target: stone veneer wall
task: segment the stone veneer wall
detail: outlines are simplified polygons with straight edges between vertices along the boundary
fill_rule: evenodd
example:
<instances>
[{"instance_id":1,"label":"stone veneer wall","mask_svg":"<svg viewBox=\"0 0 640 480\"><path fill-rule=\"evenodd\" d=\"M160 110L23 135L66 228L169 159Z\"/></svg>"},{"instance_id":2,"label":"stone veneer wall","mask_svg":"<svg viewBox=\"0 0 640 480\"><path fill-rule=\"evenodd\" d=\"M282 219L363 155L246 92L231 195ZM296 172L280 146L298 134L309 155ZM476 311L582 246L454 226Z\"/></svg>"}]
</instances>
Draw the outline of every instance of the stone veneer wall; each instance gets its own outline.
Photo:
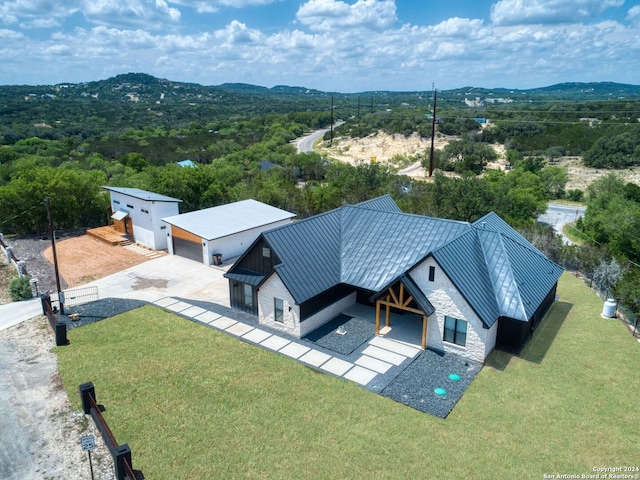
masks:
<instances>
[{"instance_id":1,"label":"stone veneer wall","mask_svg":"<svg viewBox=\"0 0 640 480\"><path fill-rule=\"evenodd\" d=\"M351 294L308 318L301 323L299 308L278 275L274 273L261 286L258 293L258 316L260 324L276 329L296 337L301 338L329 321L356 302L356 292ZM279 298L283 300L283 323L274 321L275 314L274 309L274 298Z\"/></svg>"},{"instance_id":2,"label":"stone veneer wall","mask_svg":"<svg viewBox=\"0 0 640 480\"><path fill-rule=\"evenodd\" d=\"M497 327L497 322L489 329L485 329L481 321L444 272L432 258L429 258L409 273L411 277L421 289L435 308L435 312L428 318L427 347L436 350L453 353L482 363L495 346ZM466 345L464 347L443 341L445 315L468 321ZM435 281L429 282L428 277L430 265L436 268Z\"/></svg>"},{"instance_id":3,"label":"stone veneer wall","mask_svg":"<svg viewBox=\"0 0 640 480\"><path fill-rule=\"evenodd\" d=\"M291 335L293 336L300 337L300 315L299 308L283 283L277 273L273 273L262 285L259 289L258 294L258 315L259 323ZM279 298L283 300L283 323L274 321L274 298Z\"/></svg>"}]
</instances>

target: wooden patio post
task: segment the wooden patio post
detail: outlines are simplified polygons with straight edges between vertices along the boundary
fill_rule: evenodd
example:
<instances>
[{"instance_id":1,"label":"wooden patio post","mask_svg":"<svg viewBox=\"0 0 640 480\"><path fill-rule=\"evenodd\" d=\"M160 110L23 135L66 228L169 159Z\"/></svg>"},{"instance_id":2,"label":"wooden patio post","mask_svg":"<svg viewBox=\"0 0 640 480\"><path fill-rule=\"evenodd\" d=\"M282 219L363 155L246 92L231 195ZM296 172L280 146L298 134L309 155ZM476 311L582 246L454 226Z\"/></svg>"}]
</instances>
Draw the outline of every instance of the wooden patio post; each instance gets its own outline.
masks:
<instances>
[{"instance_id":1,"label":"wooden patio post","mask_svg":"<svg viewBox=\"0 0 640 480\"><path fill-rule=\"evenodd\" d=\"M376 335L379 335L380 331L380 305L379 301L376 301Z\"/></svg>"},{"instance_id":2,"label":"wooden patio post","mask_svg":"<svg viewBox=\"0 0 640 480\"><path fill-rule=\"evenodd\" d=\"M426 350L426 343L427 327L428 317L423 315L423 320L422 339L422 350Z\"/></svg>"},{"instance_id":3,"label":"wooden patio post","mask_svg":"<svg viewBox=\"0 0 640 480\"><path fill-rule=\"evenodd\" d=\"M386 312L385 326L388 327L390 326L390 311L391 307L389 301L390 303L390 296L387 296Z\"/></svg>"}]
</instances>

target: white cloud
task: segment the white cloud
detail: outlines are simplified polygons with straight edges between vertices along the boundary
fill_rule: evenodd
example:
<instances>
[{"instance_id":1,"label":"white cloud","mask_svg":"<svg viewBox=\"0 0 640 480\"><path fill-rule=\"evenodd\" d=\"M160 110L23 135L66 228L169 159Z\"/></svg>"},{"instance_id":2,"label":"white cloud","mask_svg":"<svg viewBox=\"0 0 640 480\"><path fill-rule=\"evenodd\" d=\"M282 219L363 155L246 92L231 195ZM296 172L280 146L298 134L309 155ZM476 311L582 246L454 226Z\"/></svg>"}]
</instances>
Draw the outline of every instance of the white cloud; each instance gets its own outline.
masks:
<instances>
[{"instance_id":1,"label":"white cloud","mask_svg":"<svg viewBox=\"0 0 640 480\"><path fill-rule=\"evenodd\" d=\"M222 7L244 8L254 6L265 6L281 0L199 0L171 0L170 3L195 9L199 13L215 13Z\"/></svg>"},{"instance_id":2,"label":"white cloud","mask_svg":"<svg viewBox=\"0 0 640 480\"><path fill-rule=\"evenodd\" d=\"M344 28L356 28L360 27L375 30L383 30L394 25L397 21L395 0L358 0L355 4L351 5L339 0L310 0L306 3L301 5L296 15L297 20L313 30L326 31Z\"/></svg>"},{"instance_id":3,"label":"white cloud","mask_svg":"<svg viewBox=\"0 0 640 480\"><path fill-rule=\"evenodd\" d=\"M59 2L52 0L8 0L0 4L0 22L9 25L19 23L21 28L51 28L59 26L68 18L77 13L81 13L89 23L111 26L123 26L130 27L143 26L147 28L157 28L166 23L175 24L181 20L181 14L179 10L169 6L165 0L68 0L64 2Z\"/></svg>"},{"instance_id":4,"label":"white cloud","mask_svg":"<svg viewBox=\"0 0 640 480\"><path fill-rule=\"evenodd\" d=\"M637 5L629 9L627 16L627 20L636 25L636 26L640 26L640 5Z\"/></svg>"},{"instance_id":5,"label":"white cloud","mask_svg":"<svg viewBox=\"0 0 640 480\"><path fill-rule=\"evenodd\" d=\"M542 24L575 23L579 21L593 17L612 7L620 7L624 4L624 0L500 0L491 6L491 19L495 25L536 24Z\"/></svg>"}]
</instances>

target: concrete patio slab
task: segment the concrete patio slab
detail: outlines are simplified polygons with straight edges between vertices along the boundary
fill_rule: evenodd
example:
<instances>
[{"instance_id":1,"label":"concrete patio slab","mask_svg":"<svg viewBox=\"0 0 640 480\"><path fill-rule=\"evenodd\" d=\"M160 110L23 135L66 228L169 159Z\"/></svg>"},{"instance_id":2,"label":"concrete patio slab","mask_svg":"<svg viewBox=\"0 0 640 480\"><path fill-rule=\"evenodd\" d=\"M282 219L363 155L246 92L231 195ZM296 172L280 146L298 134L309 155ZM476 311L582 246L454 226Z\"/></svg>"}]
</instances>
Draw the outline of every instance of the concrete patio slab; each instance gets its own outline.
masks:
<instances>
[{"instance_id":1,"label":"concrete patio slab","mask_svg":"<svg viewBox=\"0 0 640 480\"><path fill-rule=\"evenodd\" d=\"M225 332L227 332L237 336L240 336L244 335L254 329L252 327L242 323L237 322L237 323L225 329Z\"/></svg>"},{"instance_id":2,"label":"concrete patio slab","mask_svg":"<svg viewBox=\"0 0 640 480\"><path fill-rule=\"evenodd\" d=\"M297 359L304 354L310 350L309 348L299 344L293 342L278 351L284 354L295 359Z\"/></svg>"},{"instance_id":3,"label":"concrete patio slab","mask_svg":"<svg viewBox=\"0 0 640 480\"><path fill-rule=\"evenodd\" d=\"M367 385L369 382L377 376L377 373L375 372L359 366L355 366L344 375L343 374L343 378L353 381L363 386Z\"/></svg>"},{"instance_id":4,"label":"concrete patio slab","mask_svg":"<svg viewBox=\"0 0 640 480\"><path fill-rule=\"evenodd\" d=\"M371 339L370 344L393 352L404 356L412 358L419 354L422 350L393 340L378 336Z\"/></svg>"},{"instance_id":5,"label":"concrete patio slab","mask_svg":"<svg viewBox=\"0 0 640 480\"><path fill-rule=\"evenodd\" d=\"M333 357L325 363L320 367L321 369L338 376L344 375L353 365L352 363Z\"/></svg>"},{"instance_id":6,"label":"concrete patio slab","mask_svg":"<svg viewBox=\"0 0 640 480\"><path fill-rule=\"evenodd\" d=\"M211 325L219 329L224 330L239 322L234 320L227 317L221 316L221 317L211 322L210 325Z\"/></svg>"},{"instance_id":7,"label":"concrete patio slab","mask_svg":"<svg viewBox=\"0 0 640 480\"><path fill-rule=\"evenodd\" d=\"M356 364L379 373L386 373L393 365L389 363L383 361L366 355L363 355L355 361L355 365Z\"/></svg>"},{"instance_id":8,"label":"concrete patio slab","mask_svg":"<svg viewBox=\"0 0 640 480\"><path fill-rule=\"evenodd\" d=\"M182 311L181 314L187 316L191 318L194 318L203 313L207 311L206 310L202 308L195 306L191 306L191 307L187 309Z\"/></svg>"},{"instance_id":9,"label":"concrete patio slab","mask_svg":"<svg viewBox=\"0 0 640 480\"><path fill-rule=\"evenodd\" d=\"M179 302L175 299L170 297L164 297L154 302L155 305L162 307L168 307L168 306Z\"/></svg>"},{"instance_id":10,"label":"concrete patio slab","mask_svg":"<svg viewBox=\"0 0 640 480\"><path fill-rule=\"evenodd\" d=\"M407 358L406 356L400 355L378 347L370 345L363 350L362 354L382 360L386 362L391 363L395 365L401 365Z\"/></svg>"},{"instance_id":11,"label":"concrete patio slab","mask_svg":"<svg viewBox=\"0 0 640 480\"><path fill-rule=\"evenodd\" d=\"M210 311L206 311L200 315L198 315L195 319L201 322L209 324L215 320L219 319L222 315Z\"/></svg>"},{"instance_id":12,"label":"concrete patio slab","mask_svg":"<svg viewBox=\"0 0 640 480\"><path fill-rule=\"evenodd\" d=\"M241 337L245 339L253 342L258 344L272 335L271 333L256 328Z\"/></svg>"},{"instance_id":13,"label":"concrete patio slab","mask_svg":"<svg viewBox=\"0 0 640 480\"><path fill-rule=\"evenodd\" d=\"M260 343L260 345L271 350L277 351L281 349L290 343L290 341L281 337L275 336L277 335L273 335Z\"/></svg>"},{"instance_id":14,"label":"concrete patio slab","mask_svg":"<svg viewBox=\"0 0 640 480\"><path fill-rule=\"evenodd\" d=\"M163 308L178 313L180 313L185 310L191 307L191 305L185 302L180 301Z\"/></svg>"},{"instance_id":15,"label":"concrete patio slab","mask_svg":"<svg viewBox=\"0 0 640 480\"><path fill-rule=\"evenodd\" d=\"M307 353L298 359L303 362L313 366L318 367L328 361L331 357L331 356L322 352L316 350L312 350Z\"/></svg>"}]
</instances>

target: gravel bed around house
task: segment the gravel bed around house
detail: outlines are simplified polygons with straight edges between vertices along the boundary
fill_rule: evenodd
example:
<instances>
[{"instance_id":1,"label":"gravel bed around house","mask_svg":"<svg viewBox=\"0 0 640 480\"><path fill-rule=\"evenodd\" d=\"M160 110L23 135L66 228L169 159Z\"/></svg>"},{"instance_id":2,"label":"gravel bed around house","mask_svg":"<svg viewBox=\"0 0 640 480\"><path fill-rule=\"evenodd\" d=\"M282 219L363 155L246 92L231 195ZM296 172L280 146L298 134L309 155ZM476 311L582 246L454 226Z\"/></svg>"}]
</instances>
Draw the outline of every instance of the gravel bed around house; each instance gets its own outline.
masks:
<instances>
[{"instance_id":1,"label":"gravel bed around house","mask_svg":"<svg viewBox=\"0 0 640 480\"><path fill-rule=\"evenodd\" d=\"M79 327L118 315L125 312L144 306L148 302L132 299L110 298L104 298L93 302L69 307L65 307L65 315L59 315L59 320L66 320L68 330ZM69 316L78 314L77 320L74 320Z\"/></svg>"},{"instance_id":2,"label":"gravel bed around house","mask_svg":"<svg viewBox=\"0 0 640 480\"><path fill-rule=\"evenodd\" d=\"M482 367L480 363L471 361L453 354L440 354L430 350L426 350L422 353L381 392L382 395L420 411L432 414L441 418L446 418ZM435 389L446 389L446 394L436 394ZM458 375L460 380L453 380L449 376L453 374Z\"/></svg>"},{"instance_id":3,"label":"gravel bed around house","mask_svg":"<svg viewBox=\"0 0 640 480\"><path fill-rule=\"evenodd\" d=\"M345 355L349 355L360 346L374 336L374 334L371 323L365 320L343 314L341 314L330 321L307 335L303 339L323 348ZM342 326L347 333L343 335L337 333L338 328Z\"/></svg>"}]
</instances>

